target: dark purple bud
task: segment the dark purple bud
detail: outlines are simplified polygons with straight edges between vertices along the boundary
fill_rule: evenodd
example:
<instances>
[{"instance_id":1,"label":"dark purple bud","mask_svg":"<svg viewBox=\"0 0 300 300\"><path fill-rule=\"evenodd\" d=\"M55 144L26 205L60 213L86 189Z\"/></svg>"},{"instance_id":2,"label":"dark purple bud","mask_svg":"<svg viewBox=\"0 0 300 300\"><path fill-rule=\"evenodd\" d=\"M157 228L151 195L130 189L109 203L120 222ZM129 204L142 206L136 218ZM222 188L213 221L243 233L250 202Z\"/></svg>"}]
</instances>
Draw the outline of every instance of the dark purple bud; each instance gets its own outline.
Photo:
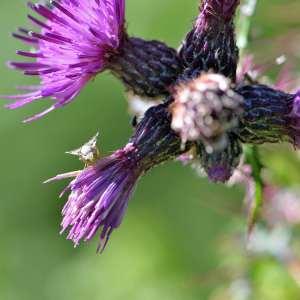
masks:
<instances>
[{"instance_id":1,"label":"dark purple bud","mask_svg":"<svg viewBox=\"0 0 300 300\"><path fill-rule=\"evenodd\" d=\"M179 54L183 63L185 71L181 78L181 79L196 78L204 71L211 71L222 74L227 77L235 81L236 77L236 73L239 54L235 39L235 33L233 21L234 13L240 1L234 0L223 1L211 0L203 1L203 2L199 16L193 28L188 34L184 40Z\"/></svg>"},{"instance_id":2,"label":"dark purple bud","mask_svg":"<svg viewBox=\"0 0 300 300\"><path fill-rule=\"evenodd\" d=\"M248 85L242 86L236 89L237 92L244 97L244 112L240 120L241 124L237 133L240 139L245 143L255 144L270 143L276 143L285 141L293 143L298 148L300 144L300 93L294 94L290 94L262 85Z\"/></svg>"},{"instance_id":3,"label":"dark purple bud","mask_svg":"<svg viewBox=\"0 0 300 300\"><path fill-rule=\"evenodd\" d=\"M72 240L76 246L81 240L88 241L95 235L99 228L101 229L99 249L103 250L107 242L112 231L120 225L127 207L129 200L138 179L147 171L160 163L176 158L176 157L189 149L181 149L181 139L170 129L170 114L168 111L168 104L164 104L152 108L147 111L144 117L138 125L134 134L127 145L106 158L98 160L92 165L81 171L58 175L49 181L75 177L70 183L64 191L71 191L68 200L62 212L63 216L62 227L62 231L69 230L68 239Z\"/></svg>"},{"instance_id":4,"label":"dark purple bud","mask_svg":"<svg viewBox=\"0 0 300 300\"><path fill-rule=\"evenodd\" d=\"M145 171L156 165L171 159L175 159L179 155L185 152L189 149L190 145L189 142L183 149L180 137L171 129L171 114L169 111L169 103L165 103L151 108L146 112L144 117L137 126L135 133L130 140L130 141L137 149L135 158L139 166Z\"/></svg>"},{"instance_id":5,"label":"dark purple bud","mask_svg":"<svg viewBox=\"0 0 300 300\"><path fill-rule=\"evenodd\" d=\"M180 84L174 96L175 100L172 106L172 128L179 133L183 142L190 141L202 141L206 147L208 152L216 151L220 151L226 147L227 143L227 133L236 128L239 124L239 117L242 113L243 98L231 89L231 84L230 80L219 74L203 74L199 78Z\"/></svg>"},{"instance_id":6,"label":"dark purple bud","mask_svg":"<svg viewBox=\"0 0 300 300\"><path fill-rule=\"evenodd\" d=\"M121 79L129 91L137 95L145 97L156 97L166 95L168 94L171 86L176 80L178 76L182 71L182 67L179 59L176 50L159 41L148 41L138 38L130 38L126 37L118 52L112 59L108 67L117 77Z\"/></svg>"},{"instance_id":7,"label":"dark purple bud","mask_svg":"<svg viewBox=\"0 0 300 300\"><path fill-rule=\"evenodd\" d=\"M208 153L205 147L202 143L198 143L197 147L199 158L201 162L202 167L210 180L214 182L220 182L224 183L229 180L233 173L235 169L239 164L241 159L242 149L241 144L237 137L233 134L228 134L228 140L227 147L221 151L216 151L212 153Z\"/></svg>"}]
</instances>

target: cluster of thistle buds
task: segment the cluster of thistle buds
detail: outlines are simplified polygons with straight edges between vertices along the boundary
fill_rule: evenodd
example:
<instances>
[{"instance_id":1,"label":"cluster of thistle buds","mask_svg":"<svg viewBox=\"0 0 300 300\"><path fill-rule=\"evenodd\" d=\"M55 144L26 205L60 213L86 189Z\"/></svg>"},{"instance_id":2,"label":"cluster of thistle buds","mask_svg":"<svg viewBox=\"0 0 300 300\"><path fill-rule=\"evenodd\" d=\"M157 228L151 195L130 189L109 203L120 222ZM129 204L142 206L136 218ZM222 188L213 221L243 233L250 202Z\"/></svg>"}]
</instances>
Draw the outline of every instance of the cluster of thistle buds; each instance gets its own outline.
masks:
<instances>
[{"instance_id":1,"label":"cluster of thistle buds","mask_svg":"<svg viewBox=\"0 0 300 300\"><path fill-rule=\"evenodd\" d=\"M63 210L62 231L68 231L68 237L77 245L82 241L88 241L100 230L99 250L104 249L112 231L120 225L138 179L155 166L164 162L177 159L192 152L192 162L198 161L210 180L214 182L228 182L241 160L243 144L257 145L269 142L276 143L284 141L292 143L295 147L299 147L300 117L300 93L291 94L259 83L250 83L236 74L239 61L239 51L236 45L234 19L240 0L203 0L199 6L199 14L178 51L159 41L149 41L127 35L125 23L125 0L54 0L48 5L27 3L34 14L28 16L33 25L39 28L36 32L21 27L13 36L31 47L30 51L16 51L19 55L31 59L24 62L8 62L11 68L20 70L26 75L39 76L40 85L22 87L27 93L5 97L13 101L6 108L14 109L49 96L54 104L42 112L29 117L25 122L36 120L46 114L71 102L88 82L101 72L108 70L122 82L132 101L137 100L146 105L130 105L135 113L132 136L126 145L109 156L100 158L96 143L96 137L82 147L71 152L85 162L84 170L58 175L49 181L73 178L64 191L70 194Z\"/></svg>"}]
</instances>

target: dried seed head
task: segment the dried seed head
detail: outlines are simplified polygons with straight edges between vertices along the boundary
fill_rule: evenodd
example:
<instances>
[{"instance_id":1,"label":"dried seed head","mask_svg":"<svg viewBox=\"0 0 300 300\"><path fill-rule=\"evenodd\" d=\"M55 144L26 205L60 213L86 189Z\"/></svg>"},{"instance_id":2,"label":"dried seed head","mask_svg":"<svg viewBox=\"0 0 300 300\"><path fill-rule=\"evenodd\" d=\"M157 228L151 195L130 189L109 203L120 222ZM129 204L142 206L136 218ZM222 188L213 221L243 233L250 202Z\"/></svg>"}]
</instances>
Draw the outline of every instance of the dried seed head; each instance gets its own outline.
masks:
<instances>
[{"instance_id":1,"label":"dried seed head","mask_svg":"<svg viewBox=\"0 0 300 300\"><path fill-rule=\"evenodd\" d=\"M221 150L226 147L227 141L227 132L232 131L238 124L238 118L242 111L242 97L233 91L231 88L230 80L219 74L204 74L198 78L180 86L177 90L174 97L175 101L172 107L172 128L179 133L184 144L187 141L196 141L201 140L207 148L208 153L217 150Z\"/></svg>"}]
</instances>

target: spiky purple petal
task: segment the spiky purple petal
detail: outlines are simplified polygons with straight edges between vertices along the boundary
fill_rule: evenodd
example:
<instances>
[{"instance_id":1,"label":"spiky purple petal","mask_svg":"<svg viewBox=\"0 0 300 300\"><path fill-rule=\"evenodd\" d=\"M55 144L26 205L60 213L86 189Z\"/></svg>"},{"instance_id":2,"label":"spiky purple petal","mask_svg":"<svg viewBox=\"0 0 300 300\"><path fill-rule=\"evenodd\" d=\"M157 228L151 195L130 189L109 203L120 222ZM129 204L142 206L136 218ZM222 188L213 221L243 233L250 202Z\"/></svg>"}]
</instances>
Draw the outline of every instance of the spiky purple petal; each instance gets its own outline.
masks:
<instances>
[{"instance_id":1,"label":"spiky purple petal","mask_svg":"<svg viewBox=\"0 0 300 300\"><path fill-rule=\"evenodd\" d=\"M62 211L63 219L61 224L62 228L61 233L69 229L67 238L73 241L76 247L81 240L87 241L91 239L99 228L102 227L100 238L100 248L104 247L113 229L117 228L120 224L137 179L142 171L136 167L135 162L130 159L129 153L134 150L133 145L129 144L125 148L118 151L106 158L98 161L95 165L90 166L78 174L74 173L76 177L70 183L65 191L70 191L69 198ZM52 180L60 180L71 176L74 174L66 173L53 178Z\"/></svg>"},{"instance_id":2,"label":"spiky purple petal","mask_svg":"<svg viewBox=\"0 0 300 300\"><path fill-rule=\"evenodd\" d=\"M36 76L40 77L40 84L34 92L21 95L7 96L8 99L17 100L13 103L8 104L7 108L14 109L42 98L51 97L55 103L49 109L26 120L31 121L39 118L47 113L72 101L92 78L106 67L107 61L110 56L120 45L124 29L125 0L64 0L60 1L52 1L52 9L39 4L28 3L29 8L46 20L42 21L30 15L28 17L33 23L41 28L40 33L21 28L18 33L12 36L34 46L35 51L17 51L18 55L35 59L31 62L10 62L9 67L22 71L25 75Z\"/></svg>"}]
</instances>

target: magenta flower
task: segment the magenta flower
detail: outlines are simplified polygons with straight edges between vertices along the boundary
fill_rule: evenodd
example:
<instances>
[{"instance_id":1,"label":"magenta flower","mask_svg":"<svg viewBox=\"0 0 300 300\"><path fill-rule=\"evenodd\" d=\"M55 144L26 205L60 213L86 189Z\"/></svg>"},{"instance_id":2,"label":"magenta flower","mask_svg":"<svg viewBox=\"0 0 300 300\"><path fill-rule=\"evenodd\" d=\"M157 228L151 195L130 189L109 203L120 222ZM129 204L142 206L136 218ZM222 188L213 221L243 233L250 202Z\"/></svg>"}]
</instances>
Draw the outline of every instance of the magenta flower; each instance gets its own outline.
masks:
<instances>
[{"instance_id":1,"label":"magenta flower","mask_svg":"<svg viewBox=\"0 0 300 300\"><path fill-rule=\"evenodd\" d=\"M28 6L35 12L46 19L42 21L31 15L27 16L33 23L42 29L39 33L19 27L19 33L13 33L14 37L34 47L35 51L16 51L19 55L34 59L34 61L24 62L9 62L9 67L23 71L25 75L40 76L40 85L23 87L30 92L25 94L6 97L17 101L6 106L10 109L14 109L42 98L49 97L53 98L54 104L44 111L29 118L25 122L37 119L55 109L63 106L72 101L82 89L93 77L104 69L110 56L119 48L123 32L125 5L124 0L63 0L61 1L52 1L52 9L42 5L29 2Z\"/></svg>"},{"instance_id":2,"label":"magenta flower","mask_svg":"<svg viewBox=\"0 0 300 300\"><path fill-rule=\"evenodd\" d=\"M104 248L113 229L117 228L120 224L128 204L128 201L137 180L141 173L141 169L137 168L136 163L130 159L130 153L135 150L133 144L128 144L125 148L118 151L108 157L98 161L95 165L90 166L82 171L68 173L59 175L48 181L58 180L72 177L76 177L70 183L61 195L62 197L64 192L70 190L70 194L66 203L62 211L63 219L61 224L62 232L70 228L67 238L73 241L76 247L81 240L87 241L91 239L99 228L103 227L100 236L99 250Z\"/></svg>"},{"instance_id":3,"label":"magenta flower","mask_svg":"<svg viewBox=\"0 0 300 300\"><path fill-rule=\"evenodd\" d=\"M66 204L62 211L63 219L61 224L63 232L69 228L69 233L67 238L73 241L75 246L82 240L89 241L96 233L100 228L100 242L98 250L103 250L107 242L112 231L120 225L127 207L130 197L139 178L153 167L161 163L174 159L189 149L190 144L185 148L181 148L181 139L170 129L170 115L167 104L163 104L149 109L146 113L144 117L137 126L134 134L124 148L118 150L111 155L103 159L99 159L91 165L81 171L77 171L59 175L46 182L68 178L75 177L70 183L61 195L66 191L71 191ZM93 151L94 147L90 147L91 151L92 157L97 157L97 151ZM82 149L75 154L83 157Z\"/></svg>"}]
</instances>

